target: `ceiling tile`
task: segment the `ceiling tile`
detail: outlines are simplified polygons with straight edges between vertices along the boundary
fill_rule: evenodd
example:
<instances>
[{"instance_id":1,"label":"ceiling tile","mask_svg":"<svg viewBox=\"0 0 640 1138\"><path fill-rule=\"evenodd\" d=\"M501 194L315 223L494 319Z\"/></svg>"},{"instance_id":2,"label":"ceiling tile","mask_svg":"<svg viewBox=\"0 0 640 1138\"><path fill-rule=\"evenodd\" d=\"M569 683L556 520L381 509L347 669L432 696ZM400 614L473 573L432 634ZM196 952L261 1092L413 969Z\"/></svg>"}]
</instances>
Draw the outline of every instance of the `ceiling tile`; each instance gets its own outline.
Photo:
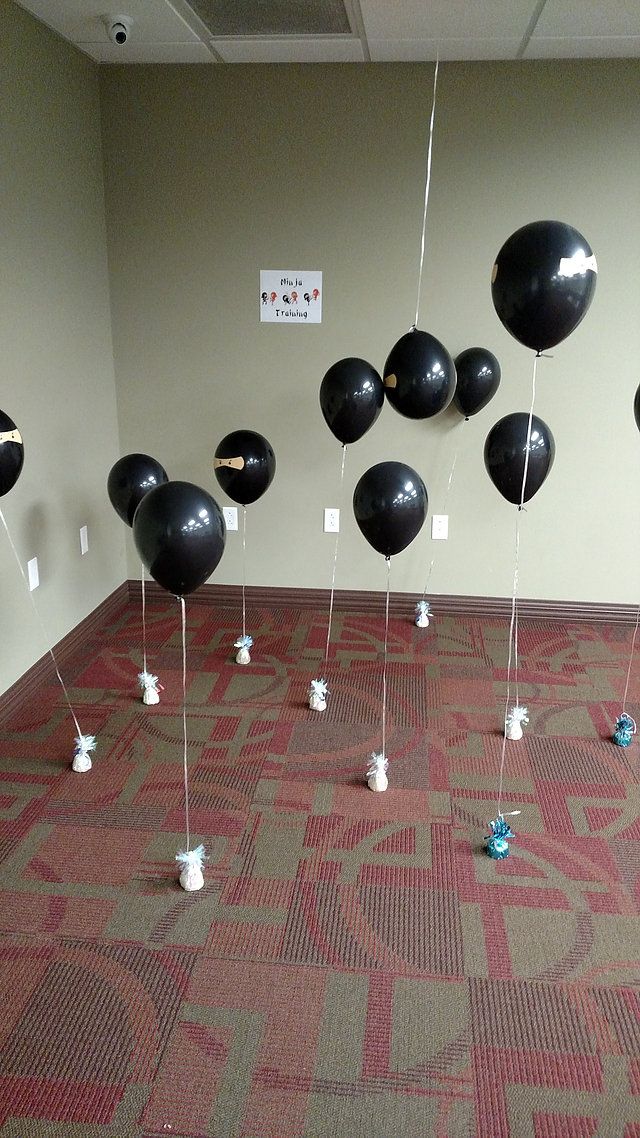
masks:
<instances>
[{"instance_id":1,"label":"ceiling tile","mask_svg":"<svg viewBox=\"0 0 640 1138\"><path fill-rule=\"evenodd\" d=\"M532 37L523 58L530 59L591 58L636 58L640 56L640 36L576 38L562 38Z\"/></svg>"},{"instance_id":2,"label":"ceiling tile","mask_svg":"<svg viewBox=\"0 0 640 1138\"><path fill-rule=\"evenodd\" d=\"M391 3L387 0L359 0L368 41L433 41L439 39L492 39L503 40L523 38L536 5L535 0L511 0L508 4L501 0L434 0L427 4L424 0L404 0L400 3Z\"/></svg>"},{"instance_id":3,"label":"ceiling tile","mask_svg":"<svg viewBox=\"0 0 640 1138\"><path fill-rule=\"evenodd\" d=\"M416 62L439 59L444 60L499 60L516 58L521 43L521 39L489 39L485 40L471 39L443 39L437 40L368 40L372 62L389 62L393 61Z\"/></svg>"},{"instance_id":4,"label":"ceiling tile","mask_svg":"<svg viewBox=\"0 0 640 1138\"><path fill-rule=\"evenodd\" d=\"M21 0L21 6L66 38L80 45L110 43L105 16L126 15L132 19L131 41L148 42L182 43L189 41L198 42L198 37L167 0L155 0L150 4L148 0L56 0Z\"/></svg>"},{"instance_id":5,"label":"ceiling tile","mask_svg":"<svg viewBox=\"0 0 640 1138\"><path fill-rule=\"evenodd\" d=\"M640 3L636 0L584 0L548 0L535 27L535 35L546 38L557 39L566 38L586 40L596 37L603 37L640 36Z\"/></svg>"},{"instance_id":6,"label":"ceiling tile","mask_svg":"<svg viewBox=\"0 0 640 1138\"><path fill-rule=\"evenodd\" d=\"M363 62L364 58L361 41L351 37L326 39L308 38L298 40L262 39L249 37L244 39L216 39L211 41L211 45L224 61L229 63L348 62Z\"/></svg>"},{"instance_id":7,"label":"ceiling tile","mask_svg":"<svg viewBox=\"0 0 640 1138\"><path fill-rule=\"evenodd\" d=\"M78 43L77 47L96 62L110 64L125 63L129 64L140 63L207 63L216 62L206 45L198 41L185 43L128 43L122 46L107 41L106 43Z\"/></svg>"}]
</instances>

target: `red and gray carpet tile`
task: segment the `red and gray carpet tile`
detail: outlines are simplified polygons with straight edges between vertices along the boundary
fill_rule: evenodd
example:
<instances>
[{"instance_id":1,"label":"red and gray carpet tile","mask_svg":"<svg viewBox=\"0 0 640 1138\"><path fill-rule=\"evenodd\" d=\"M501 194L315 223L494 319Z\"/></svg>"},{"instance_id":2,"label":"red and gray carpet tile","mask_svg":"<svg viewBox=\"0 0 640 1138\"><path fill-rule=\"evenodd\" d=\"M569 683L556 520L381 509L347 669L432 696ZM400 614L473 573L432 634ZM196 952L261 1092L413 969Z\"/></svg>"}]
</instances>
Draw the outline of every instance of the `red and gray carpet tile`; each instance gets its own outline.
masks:
<instances>
[{"instance_id":1,"label":"red and gray carpet tile","mask_svg":"<svg viewBox=\"0 0 640 1138\"><path fill-rule=\"evenodd\" d=\"M139 605L130 604L64 668L83 733L98 737L90 773L72 773L74 725L53 673L36 700L4 717L0 739L0 1138L547 1138L640 1138L640 895L639 742L623 749L610 742L629 662L631 630L623 625L522 621L519 701L530 709L524 739L507 743L503 810L521 809L508 859L494 862L483 850L488 821L494 819L504 711L508 626L503 620L436 615L428 630L415 629L410 615L390 621L387 735L390 789L375 795L364 782L370 753L380 749L383 617L336 613L329 667L323 665L327 614L285 609L251 611L252 663L244 668L233 662L239 612L188 601L186 696L192 844L205 843L205 889L187 894L178 887L175 854L184 847L181 637L178 605L169 599L148 604L148 666L164 684L159 706L144 707L139 697L141 626ZM326 713L308 710L309 681L325 675L331 692Z\"/></svg>"}]
</instances>

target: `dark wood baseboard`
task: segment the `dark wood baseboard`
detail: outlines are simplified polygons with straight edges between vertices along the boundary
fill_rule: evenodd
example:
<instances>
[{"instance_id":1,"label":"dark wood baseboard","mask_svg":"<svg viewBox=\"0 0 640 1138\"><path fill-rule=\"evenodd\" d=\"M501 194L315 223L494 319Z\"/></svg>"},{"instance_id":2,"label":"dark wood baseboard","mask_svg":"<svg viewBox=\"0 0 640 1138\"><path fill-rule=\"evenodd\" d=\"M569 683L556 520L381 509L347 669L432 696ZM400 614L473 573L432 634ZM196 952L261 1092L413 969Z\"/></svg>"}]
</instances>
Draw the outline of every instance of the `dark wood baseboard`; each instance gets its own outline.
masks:
<instances>
[{"instance_id":1,"label":"dark wood baseboard","mask_svg":"<svg viewBox=\"0 0 640 1138\"><path fill-rule=\"evenodd\" d=\"M55 657L64 679L64 667L85 644L93 634L103 628L108 621L129 602L130 594L129 584L125 582L118 587L59 642L52 646ZM48 652L42 657L8 689L0 697L0 720L4 720L26 702L31 699L44 682L50 680L53 667L51 656Z\"/></svg>"},{"instance_id":2,"label":"dark wood baseboard","mask_svg":"<svg viewBox=\"0 0 640 1138\"><path fill-rule=\"evenodd\" d=\"M518 598L518 617L533 620L588 621L602 621L620 623L635 623L638 612L638 605L613 604L526 599ZM247 586L246 591L246 603L259 607L284 607L329 609L330 590ZM512 598L429 594L429 600L435 614L510 618ZM384 593L372 591L336 590L334 597L334 610L379 615L384 612ZM190 603L208 604L223 607L240 607L242 602L242 586L204 584L189 599ZM390 613L394 616L412 615L418 596L414 593L392 592L390 596ZM153 581L147 581L145 586L147 599L168 599L169 594ZM128 580L129 597L139 601L141 590L140 581Z\"/></svg>"}]
</instances>

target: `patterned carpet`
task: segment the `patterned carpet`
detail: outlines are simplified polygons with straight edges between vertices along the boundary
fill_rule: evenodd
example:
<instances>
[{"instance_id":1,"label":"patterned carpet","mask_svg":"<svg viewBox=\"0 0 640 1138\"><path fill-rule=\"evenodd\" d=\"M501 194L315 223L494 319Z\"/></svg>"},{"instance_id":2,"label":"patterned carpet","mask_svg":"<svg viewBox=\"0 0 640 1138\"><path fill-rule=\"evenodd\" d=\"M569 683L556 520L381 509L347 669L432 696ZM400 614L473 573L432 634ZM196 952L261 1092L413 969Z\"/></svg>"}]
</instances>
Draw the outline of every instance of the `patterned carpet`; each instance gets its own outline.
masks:
<instances>
[{"instance_id":1,"label":"patterned carpet","mask_svg":"<svg viewBox=\"0 0 640 1138\"><path fill-rule=\"evenodd\" d=\"M415 629L410 614L389 624L388 792L375 795L363 783L369 755L381 745L382 618L335 613L329 708L320 715L306 706L309 680L322 674L327 615L290 609L249 611L248 625L256 641L247 669L233 663L239 613L188 603L188 724L192 830L208 851L204 891L187 895L177 885L174 855L184 844L179 606L170 600L148 604L149 666L165 685L158 707L144 707L138 697L140 609L132 602L64 670L83 732L99 738L91 773L71 772L74 727L53 674L37 700L4 720L0 740L0 1138L611 1138L640 1138L640 823L638 811L638 742L623 750L609 741L625 683L632 631L623 625L521 621L521 700L531 712L524 740L507 744L504 810L522 809L510 858L499 863L485 856L482 839L495 810L505 686L507 622L437 615L429 630Z\"/></svg>"}]
</instances>

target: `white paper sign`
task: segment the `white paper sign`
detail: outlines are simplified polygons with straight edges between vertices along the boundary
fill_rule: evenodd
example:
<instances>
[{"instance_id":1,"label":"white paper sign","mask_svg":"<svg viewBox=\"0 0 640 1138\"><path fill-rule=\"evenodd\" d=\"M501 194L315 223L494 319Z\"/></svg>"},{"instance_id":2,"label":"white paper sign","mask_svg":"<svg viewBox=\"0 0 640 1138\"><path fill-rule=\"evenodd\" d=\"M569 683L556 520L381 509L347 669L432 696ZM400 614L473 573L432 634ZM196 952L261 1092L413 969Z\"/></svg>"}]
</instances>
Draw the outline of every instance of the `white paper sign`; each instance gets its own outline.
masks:
<instances>
[{"instance_id":1,"label":"white paper sign","mask_svg":"<svg viewBox=\"0 0 640 1138\"><path fill-rule=\"evenodd\" d=\"M301 325L322 322L322 271L286 270L260 270L260 294L259 301L261 322L276 322Z\"/></svg>"}]
</instances>

